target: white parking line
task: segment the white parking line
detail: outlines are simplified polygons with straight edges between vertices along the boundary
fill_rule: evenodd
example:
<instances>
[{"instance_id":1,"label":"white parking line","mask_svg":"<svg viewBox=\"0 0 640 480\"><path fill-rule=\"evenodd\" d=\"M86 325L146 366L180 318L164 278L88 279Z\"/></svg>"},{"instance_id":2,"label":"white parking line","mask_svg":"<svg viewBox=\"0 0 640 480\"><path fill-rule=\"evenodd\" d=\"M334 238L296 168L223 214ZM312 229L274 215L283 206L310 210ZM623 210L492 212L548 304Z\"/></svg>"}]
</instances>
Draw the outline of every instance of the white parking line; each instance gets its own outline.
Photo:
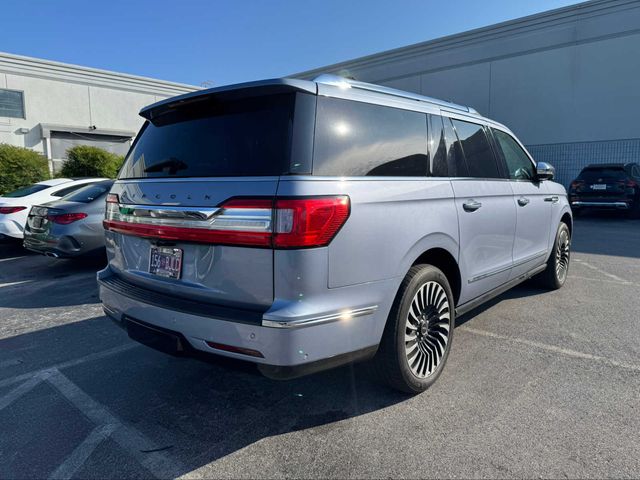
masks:
<instances>
[{"instance_id":1,"label":"white parking line","mask_svg":"<svg viewBox=\"0 0 640 480\"><path fill-rule=\"evenodd\" d=\"M15 401L30 391L43 381L43 379L48 377L51 373L45 372L40 373L40 374L33 376L25 382L20 385L6 394L2 397L0 397L0 410L2 410L10 405Z\"/></svg>"},{"instance_id":2,"label":"white parking line","mask_svg":"<svg viewBox=\"0 0 640 480\"><path fill-rule=\"evenodd\" d=\"M27 280L17 281L16 282L0 283L0 287L4 288L9 287L11 287L33 282L32 278Z\"/></svg>"},{"instance_id":3,"label":"white parking line","mask_svg":"<svg viewBox=\"0 0 640 480\"><path fill-rule=\"evenodd\" d=\"M609 280L601 278L597 278L587 277L577 275L569 274L568 278L591 281L610 283L618 285L633 286L640 286L639 283L624 281Z\"/></svg>"},{"instance_id":4,"label":"white parking line","mask_svg":"<svg viewBox=\"0 0 640 480\"><path fill-rule=\"evenodd\" d=\"M605 357L590 354L543 343L494 333L489 331L476 329L466 326L460 326L457 330L468 332L473 334L496 339L505 340L511 342L525 345L565 356L599 362L618 368L629 370L636 372L640 372L640 365L629 364Z\"/></svg>"},{"instance_id":5,"label":"white parking line","mask_svg":"<svg viewBox=\"0 0 640 480\"><path fill-rule=\"evenodd\" d=\"M19 259L24 257L8 257L10 258L6 258L0 259L0 262L9 261Z\"/></svg>"},{"instance_id":6,"label":"white parking line","mask_svg":"<svg viewBox=\"0 0 640 480\"><path fill-rule=\"evenodd\" d=\"M122 423L106 408L94 400L60 372L54 372L47 381L53 386L70 402L95 424L115 426L110 437L117 443L157 478L175 478L186 471L182 465L175 459L166 454L155 451L158 446L154 444L138 431Z\"/></svg>"},{"instance_id":7,"label":"white parking line","mask_svg":"<svg viewBox=\"0 0 640 480\"><path fill-rule=\"evenodd\" d=\"M619 277L613 274L607 272L581 259L575 258L574 257L574 261L581 265L583 265L593 270L614 280L620 282L627 283L631 283L626 280Z\"/></svg>"},{"instance_id":8,"label":"white parking line","mask_svg":"<svg viewBox=\"0 0 640 480\"><path fill-rule=\"evenodd\" d=\"M101 359L106 357L139 347L139 344L133 343L128 343L110 349L88 355L64 362L42 369L30 372L13 377L0 380L0 388L25 381L35 376L54 370L61 370L88 362Z\"/></svg>"},{"instance_id":9,"label":"white parking line","mask_svg":"<svg viewBox=\"0 0 640 480\"><path fill-rule=\"evenodd\" d=\"M96 427L85 439L67 458L49 477L51 479L70 479L84 464L99 445L103 441L107 439L117 427L116 425L109 424Z\"/></svg>"}]
</instances>

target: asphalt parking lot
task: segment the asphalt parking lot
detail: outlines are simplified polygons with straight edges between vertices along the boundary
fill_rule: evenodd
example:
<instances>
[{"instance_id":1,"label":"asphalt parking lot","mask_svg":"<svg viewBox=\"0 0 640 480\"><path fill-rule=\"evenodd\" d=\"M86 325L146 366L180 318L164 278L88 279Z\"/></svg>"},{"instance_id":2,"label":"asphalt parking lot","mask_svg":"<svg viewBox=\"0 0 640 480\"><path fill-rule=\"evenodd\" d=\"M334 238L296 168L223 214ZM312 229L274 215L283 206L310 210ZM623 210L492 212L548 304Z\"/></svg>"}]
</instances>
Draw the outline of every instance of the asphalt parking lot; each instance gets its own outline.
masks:
<instances>
[{"instance_id":1,"label":"asphalt parking lot","mask_svg":"<svg viewBox=\"0 0 640 480\"><path fill-rule=\"evenodd\" d=\"M14 245L0 244L0 478L269 477L373 478L392 477L639 477L640 464L640 221L600 215L576 220L570 276L563 290L544 292L529 285L520 286L459 320L449 362L438 382L426 393L413 397L395 393L371 381L362 367L347 367L284 383L269 381L242 365L206 363L197 360L172 358L133 343L101 313L94 276L102 261L77 262L30 255Z\"/></svg>"}]
</instances>

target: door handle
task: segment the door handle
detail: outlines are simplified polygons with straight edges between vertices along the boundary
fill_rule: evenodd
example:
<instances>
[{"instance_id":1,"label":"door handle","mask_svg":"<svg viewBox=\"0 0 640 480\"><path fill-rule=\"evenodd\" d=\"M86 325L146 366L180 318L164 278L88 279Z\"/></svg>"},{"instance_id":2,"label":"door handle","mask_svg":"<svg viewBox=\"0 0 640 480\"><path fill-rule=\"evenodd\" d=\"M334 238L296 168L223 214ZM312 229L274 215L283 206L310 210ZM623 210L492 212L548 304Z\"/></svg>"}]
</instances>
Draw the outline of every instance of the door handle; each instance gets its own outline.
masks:
<instances>
[{"instance_id":1,"label":"door handle","mask_svg":"<svg viewBox=\"0 0 640 480\"><path fill-rule=\"evenodd\" d=\"M482 203L477 201L473 199L468 199L463 205L463 209L468 212L472 212L478 210L482 205Z\"/></svg>"},{"instance_id":2,"label":"door handle","mask_svg":"<svg viewBox=\"0 0 640 480\"><path fill-rule=\"evenodd\" d=\"M529 204L530 202L529 198L521 197L518 200L518 204L523 207Z\"/></svg>"},{"instance_id":3,"label":"door handle","mask_svg":"<svg viewBox=\"0 0 640 480\"><path fill-rule=\"evenodd\" d=\"M559 199L559 197L557 196L553 196L549 197L545 197L544 200L546 202L558 203Z\"/></svg>"}]
</instances>

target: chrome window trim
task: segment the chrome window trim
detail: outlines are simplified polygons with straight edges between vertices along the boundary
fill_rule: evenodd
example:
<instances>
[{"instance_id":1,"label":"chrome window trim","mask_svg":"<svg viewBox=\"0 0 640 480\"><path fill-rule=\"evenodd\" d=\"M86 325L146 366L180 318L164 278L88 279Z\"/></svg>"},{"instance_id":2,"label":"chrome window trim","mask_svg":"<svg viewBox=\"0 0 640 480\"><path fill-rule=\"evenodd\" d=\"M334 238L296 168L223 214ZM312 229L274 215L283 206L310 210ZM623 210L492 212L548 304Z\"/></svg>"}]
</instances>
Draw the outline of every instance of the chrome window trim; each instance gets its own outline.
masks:
<instances>
[{"instance_id":1,"label":"chrome window trim","mask_svg":"<svg viewBox=\"0 0 640 480\"><path fill-rule=\"evenodd\" d=\"M126 184L130 183L134 184L143 183L168 183L191 182L206 182L210 181L221 182L245 182L249 181L258 182L273 182L277 181L282 177L270 175L272 176L249 176L241 177L237 176L219 177L151 177L137 178L117 179L115 184Z\"/></svg>"}]
</instances>

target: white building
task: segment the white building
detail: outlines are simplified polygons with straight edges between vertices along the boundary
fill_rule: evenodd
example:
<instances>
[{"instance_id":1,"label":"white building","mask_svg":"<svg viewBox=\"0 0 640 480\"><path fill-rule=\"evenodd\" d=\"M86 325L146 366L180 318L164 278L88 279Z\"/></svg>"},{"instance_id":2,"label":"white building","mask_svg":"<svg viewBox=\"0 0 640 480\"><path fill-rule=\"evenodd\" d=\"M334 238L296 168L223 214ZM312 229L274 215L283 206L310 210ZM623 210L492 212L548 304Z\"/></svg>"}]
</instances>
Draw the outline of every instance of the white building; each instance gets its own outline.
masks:
<instances>
[{"instance_id":1,"label":"white building","mask_svg":"<svg viewBox=\"0 0 640 480\"><path fill-rule=\"evenodd\" d=\"M98 146L119 154L125 154L133 138L142 124L142 118L137 114L142 107L162 99L196 90L198 87L142 77L4 53L0 53L0 142L33 149L45 154L50 161L50 166L54 171L65 158L67 148L77 144L86 144Z\"/></svg>"},{"instance_id":2,"label":"white building","mask_svg":"<svg viewBox=\"0 0 640 480\"><path fill-rule=\"evenodd\" d=\"M309 79L321 73L335 73L472 106L483 114L509 126L527 146L537 160L546 161L556 166L559 180L567 185L587 163L640 161L640 0L595 0L518 19L301 73L294 76Z\"/></svg>"}]
</instances>

